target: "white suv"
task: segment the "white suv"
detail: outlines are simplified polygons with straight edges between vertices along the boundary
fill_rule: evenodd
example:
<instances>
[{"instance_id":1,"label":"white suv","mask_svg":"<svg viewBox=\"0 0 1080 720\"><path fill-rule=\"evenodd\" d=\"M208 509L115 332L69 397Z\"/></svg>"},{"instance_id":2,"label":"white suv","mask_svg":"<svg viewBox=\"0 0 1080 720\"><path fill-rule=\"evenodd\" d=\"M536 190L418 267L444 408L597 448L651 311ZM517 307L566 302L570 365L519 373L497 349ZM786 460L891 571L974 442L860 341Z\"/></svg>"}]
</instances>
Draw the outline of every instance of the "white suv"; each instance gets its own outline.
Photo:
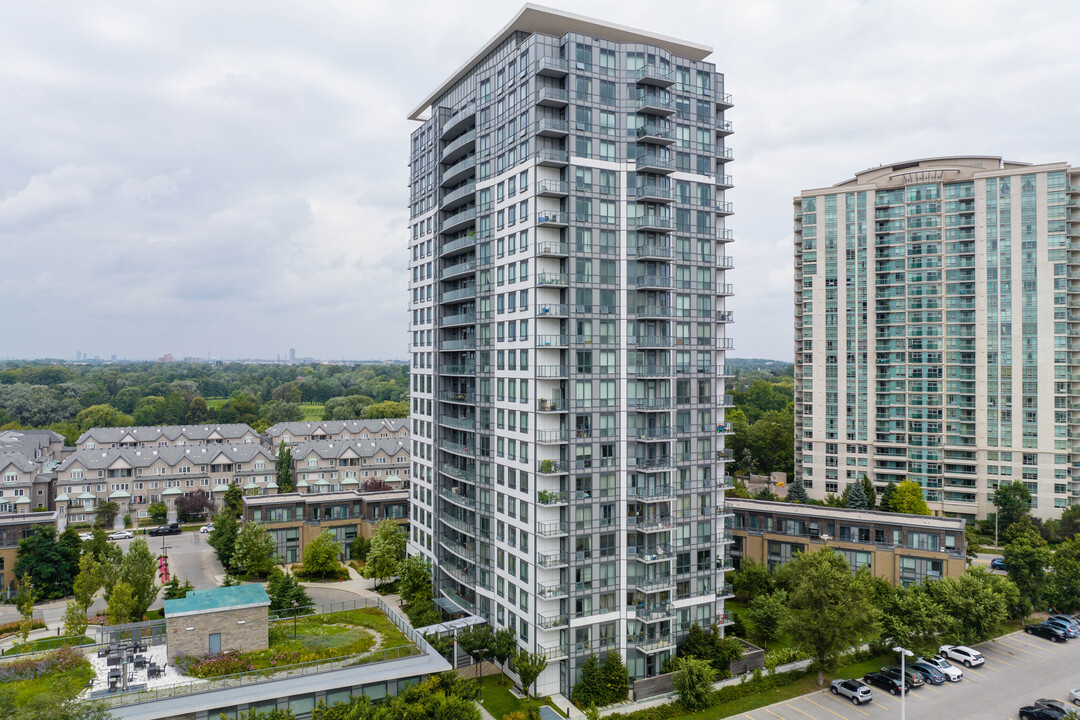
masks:
<instances>
[{"instance_id":1,"label":"white suv","mask_svg":"<svg viewBox=\"0 0 1080 720\"><path fill-rule=\"evenodd\" d=\"M917 662L929 665L937 669L945 678L951 682L957 682L963 679L963 672L947 660L939 656L934 656L930 658L919 658Z\"/></svg>"},{"instance_id":2,"label":"white suv","mask_svg":"<svg viewBox=\"0 0 1080 720\"><path fill-rule=\"evenodd\" d=\"M939 655L944 658L959 662L969 668L983 665L985 661L983 656L977 651L969 647L965 646L942 645L939 649Z\"/></svg>"},{"instance_id":3,"label":"white suv","mask_svg":"<svg viewBox=\"0 0 1080 720\"><path fill-rule=\"evenodd\" d=\"M859 680L853 679L850 680L838 679L831 682L830 691L835 695L839 695L849 698L854 705L859 705L863 703L872 701L872 691L870 687Z\"/></svg>"}]
</instances>

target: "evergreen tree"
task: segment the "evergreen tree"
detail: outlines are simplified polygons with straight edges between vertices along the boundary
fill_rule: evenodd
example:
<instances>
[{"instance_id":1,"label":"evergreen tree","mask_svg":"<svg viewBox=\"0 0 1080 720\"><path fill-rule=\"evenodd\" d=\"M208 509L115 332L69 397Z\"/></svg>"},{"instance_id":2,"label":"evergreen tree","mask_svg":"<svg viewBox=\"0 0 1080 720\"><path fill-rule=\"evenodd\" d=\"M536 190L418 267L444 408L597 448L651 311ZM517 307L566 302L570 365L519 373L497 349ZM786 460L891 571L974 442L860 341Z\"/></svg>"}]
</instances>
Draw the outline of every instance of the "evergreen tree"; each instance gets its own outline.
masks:
<instances>
[{"instance_id":1,"label":"evergreen tree","mask_svg":"<svg viewBox=\"0 0 1080 720\"><path fill-rule=\"evenodd\" d=\"M277 477L278 493L285 493L293 491L292 465L292 453L290 448L286 446L284 440L282 440L277 457Z\"/></svg>"},{"instance_id":2,"label":"evergreen tree","mask_svg":"<svg viewBox=\"0 0 1080 720\"><path fill-rule=\"evenodd\" d=\"M208 537L208 543L214 550L219 560L226 569L232 567L237 537L239 532L239 525L235 516L227 512L221 512L214 520L214 526Z\"/></svg>"},{"instance_id":3,"label":"evergreen tree","mask_svg":"<svg viewBox=\"0 0 1080 720\"><path fill-rule=\"evenodd\" d=\"M869 503L861 481L858 481L848 486L846 506L847 508L864 510L869 508Z\"/></svg>"},{"instance_id":4,"label":"evergreen tree","mask_svg":"<svg viewBox=\"0 0 1080 720\"><path fill-rule=\"evenodd\" d=\"M809 499L806 489L801 477L796 477L789 487L787 495L788 501L794 503L807 503Z\"/></svg>"},{"instance_id":5,"label":"evergreen tree","mask_svg":"<svg viewBox=\"0 0 1080 720\"><path fill-rule=\"evenodd\" d=\"M239 484L229 484L229 485L224 495L221 514L228 514L237 519L242 517L243 507L243 494Z\"/></svg>"},{"instance_id":6,"label":"evergreen tree","mask_svg":"<svg viewBox=\"0 0 1080 720\"><path fill-rule=\"evenodd\" d=\"M595 654L591 654L580 666L578 682L573 687L571 700L578 706L601 705L607 704L603 701L604 695L603 679L600 661Z\"/></svg>"},{"instance_id":7,"label":"evergreen tree","mask_svg":"<svg viewBox=\"0 0 1080 720\"><path fill-rule=\"evenodd\" d=\"M609 704L627 699L629 688L629 673L618 652L610 651L605 656L601 669L604 687L607 695L605 704Z\"/></svg>"},{"instance_id":8,"label":"evergreen tree","mask_svg":"<svg viewBox=\"0 0 1080 720\"><path fill-rule=\"evenodd\" d=\"M877 499L877 493L872 482L869 478L864 472L861 481L868 503L868 509L875 510Z\"/></svg>"},{"instance_id":9,"label":"evergreen tree","mask_svg":"<svg viewBox=\"0 0 1080 720\"><path fill-rule=\"evenodd\" d=\"M276 568L271 572L267 588L267 593L270 599L270 612L279 612L293 609L293 601L296 601L298 607L302 613L315 605L307 594L305 589L292 574L285 573Z\"/></svg>"},{"instance_id":10,"label":"evergreen tree","mask_svg":"<svg viewBox=\"0 0 1080 720\"><path fill-rule=\"evenodd\" d=\"M881 495L880 505L879 509L888 512L893 512L892 503L892 499L896 489L896 484L894 481L890 480L884 489Z\"/></svg>"}]
</instances>

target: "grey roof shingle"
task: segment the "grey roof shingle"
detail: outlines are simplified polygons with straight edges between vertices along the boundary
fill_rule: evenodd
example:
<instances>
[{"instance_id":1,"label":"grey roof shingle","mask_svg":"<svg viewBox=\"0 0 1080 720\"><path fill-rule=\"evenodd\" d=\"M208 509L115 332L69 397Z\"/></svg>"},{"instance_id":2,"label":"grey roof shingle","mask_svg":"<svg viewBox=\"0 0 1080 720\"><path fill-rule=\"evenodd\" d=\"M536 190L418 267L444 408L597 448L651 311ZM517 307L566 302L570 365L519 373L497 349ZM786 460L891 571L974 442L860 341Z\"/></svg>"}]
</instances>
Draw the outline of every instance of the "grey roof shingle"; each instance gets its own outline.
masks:
<instances>
[{"instance_id":1,"label":"grey roof shingle","mask_svg":"<svg viewBox=\"0 0 1080 720\"><path fill-rule=\"evenodd\" d=\"M225 440L241 438L248 434L257 435L251 427L245 424L213 424L209 425L151 426L94 428L82 434L77 442L81 444L90 439L98 443L117 443L128 434L140 442L152 442L163 438L171 441L183 436L193 440L205 440L216 432Z\"/></svg>"},{"instance_id":2,"label":"grey roof shingle","mask_svg":"<svg viewBox=\"0 0 1080 720\"><path fill-rule=\"evenodd\" d=\"M407 427L407 418L389 418L385 419L316 421L279 423L270 427L267 431L267 435L274 436L285 434L308 436L320 430L329 435L335 435L346 430L351 433L368 432L379 432L385 429L392 432L397 432Z\"/></svg>"},{"instance_id":3,"label":"grey roof shingle","mask_svg":"<svg viewBox=\"0 0 1080 720\"><path fill-rule=\"evenodd\" d=\"M212 464L216 461L220 462L243 463L252 461L257 457L261 457L273 463L275 458L265 447L255 444L242 444L238 445L177 446L142 448L116 448L85 450L78 451L64 460L57 470L62 473L77 464L86 469L108 469L119 457L133 467L149 467L161 458L169 466L174 466L185 458L196 464ZM268 469L274 467L268 464Z\"/></svg>"},{"instance_id":4,"label":"grey roof shingle","mask_svg":"<svg viewBox=\"0 0 1080 720\"><path fill-rule=\"evenodd\" d=\"M323 459L339 458L352 449L359 457L373 457L380 449L392 457L403 449L407 451L408 447L405 440L400 438L379 438L367 440L330 440L312 441L301 443L291 449L294 461L316 454Z\"/></svg>"},{"instance_id":5,"label":"grey roof shingle","mask_svg":"<svg viewBox=\"0 0 1080 720\"><path fill-rule=\"evenodd\" d=\"M35 472L36 466L34 462L21 453L15 452L0 452L0 472L4 471L13 466L20 472Z\"/></svg>"}]
</instances>

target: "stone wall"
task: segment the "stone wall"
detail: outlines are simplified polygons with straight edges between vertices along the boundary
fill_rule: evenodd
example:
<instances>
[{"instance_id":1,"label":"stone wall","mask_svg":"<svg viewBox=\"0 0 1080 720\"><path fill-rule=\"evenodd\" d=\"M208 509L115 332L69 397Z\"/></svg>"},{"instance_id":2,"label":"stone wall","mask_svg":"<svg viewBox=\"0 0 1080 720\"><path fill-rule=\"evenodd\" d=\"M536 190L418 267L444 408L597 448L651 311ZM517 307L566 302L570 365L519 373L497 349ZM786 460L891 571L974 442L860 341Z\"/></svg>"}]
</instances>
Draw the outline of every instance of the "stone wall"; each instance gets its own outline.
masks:
<instances>
[{"instance_id":1,"label":"stone wall","mask_svg":"<svg viewBox=\"0 0 1080 720\"><path fill-rule=\"evenodd\" d=\"M209 653L209 636L218 632L221 636L221 650L237 650L245 652L266 649L268 645L268 607L262 607L216 610L198 614L166 618L166 625L169 662L183 655L203 656Z\"/></svg>"}]
</instances>

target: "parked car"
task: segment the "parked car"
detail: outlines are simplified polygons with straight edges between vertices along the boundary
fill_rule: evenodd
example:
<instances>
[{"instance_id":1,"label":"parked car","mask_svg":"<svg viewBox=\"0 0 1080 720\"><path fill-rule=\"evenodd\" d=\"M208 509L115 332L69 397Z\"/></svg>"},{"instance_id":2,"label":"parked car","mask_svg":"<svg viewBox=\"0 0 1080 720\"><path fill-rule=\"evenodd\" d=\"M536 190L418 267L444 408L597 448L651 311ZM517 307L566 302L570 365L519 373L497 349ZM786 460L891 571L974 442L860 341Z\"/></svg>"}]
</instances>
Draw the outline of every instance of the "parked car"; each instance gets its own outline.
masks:
<instances>
[{"instance_id":1,"label":"parked car","mask_svg":"<svg viewBox=\"0 0 1080 720\"><path fill-rule=\"evenodd\" d=\"M898 695L905 684L901 682L898 675L894 675L881 672L871 672L864 675L863 682L869 685L878 687L885 690L894 695Z\"/></svg>"},{"instance_id":2,"label":"parked car","mask_svg":"<svg viewBox=\"0 0 1080 720\"><path fill-rule=\"evenodd\" d=\"M939 649L939 656L961 663L969 668L983 665L985 661L984 657L978 651L966 646L942 645Z\"/></svg>"},{"instance_id":3,"label":"parked car","mask_svg":"<svg viewBox=\"0 0 1080 720\"><path fill-rule=\"evenodd\" d=\"M161 525L150 530L148 534L152 536L160 536L165 535L180 534L182 531L181 527L179 523L169 523L171 524Z\"/></svg>"},{"instance_id":4,"label":"parked car","mask_svg":"<svg viewBox=\"0 0 1080 720\"><path fill-rule=\"evenodd\" d=\"M1075 625L1080 626L1080 621L1078 621L1076 617L1068 615L1060 614L1052 614L1046 619L1051 620L1060 620L1060 621Z\"/></svg>"},{"instance_id":5,"label":"parked car","mask_svg":"<svg viewBox=\"0 0 1080 720\"><path fill-rule=\"evenodd\" d=\"M84 532L79 534L79 539L83 541L89 541L93 539L93 533L88 532Z\"/></svg>"},{"instance_id":6,"label":"parked car","mask_svg":"<svg viewBox=\"0 0 1080 720\"><path fill-rule=\"evenodd\" d=\"M1057 709L1043 708L1032 705L1019 708L1019 716L1020 720L1061 720L1066 717L1066 713Z\"/></svg>"},{"instance_id":7,"label":"parked car","mask_svg":"<svg viewBox=\"0 0 1080 720\"><path fill-rule=\"evenodd\" d=\"M957 682L963 679L963 672L947 660L939 656L933 656L930 658L919 658L916 662L916 664L922 663L934 667L946 677L950 682Z\"/></svg>"},{"instance_id":8,"label":"parked car","mask_svg":"<svg viewBox=\"0 0 1080 720\"><path fill-rule=\"evenodd\" d=\"M1035 701L1034 705L1039 708L1046 709L1057 710L1068 716L1072 709L1065 703L1056 699L1042 698Z\"/></svg>"},{"instance_id":9,"label":"parked car","mask_svg":"<svg viewBox=\"0 0 1080 720\"><path fill-rule=\"evenodd\" d=\"M1074 689L1069 691L1068 699L1075 705L1080 706L1080 689Z\"/></svg>"},{"instance_id":10,"label":"parked car","mask_svg":"<svg viewBox=\"0 0 1080 720\"><path fill-rule=\"evenodd\" d=\"M214 527L213 523L202 526L199 531L199 532L203 534L207 534L213 531Z\"/></svg>"},{"instance_id":11,"label":"parked car","mask_svg":"<svg viewBox=\"0 0 1080 720\"><path fill-rule=\"evenodd\" d=\"M918 671L922 676L926 683L932 685L940 685L946 683L946 677L939 669L927 663L919 662L915 662L908 665L907 667L914 671Z\"/></svg>"},{"instance_id":12,"label":"parked car","mask_svg":"<svg viewBox=\"0 0 1080 720\"><path fill-rule=\"evenodd\" d=\"M108 540L114 540L129 539L134 537L134 533L129 530L118 530L108 535Z\"/></svg>"},{"instance_id":13,"label":"parked car","mask_svg":"<svg viewBox=\"0 0 1080 720\"><path fill-rule=\"evenodd\" d=\"M1006 567L1003 558L993 558L990 563L991 569L996 570L1006 571Z\"/></svg>"},{"instance_id":14,"label":"parked car","mask_svg":"<svg viewBox=\"0 0 1080 720\"><path fill-rule=\"evenodd\" d=\"M904 676L908 686L908 690L921 687L925 684L921 672L913 669L909 666L904 667ZM898 666L887 666L882 668L881 672L894 674L896 677L900 677L902 669Z\"/></svg>"},{"instance_id":15,"label":"parked car","mask_svg":"<svg viewBox=\"0 0 1080 720\"><path fill-rule=\"evenodd\" d=\"M1056 626L1044 623L1038 624L1029 624L1024 626L1025 633L1051 640L1055 642L1066 642L1068 638L1064 630Z\"/></svg>"},{"instance_id":16,"label":"parked car","mask_svg":"<svg viewBox=\"0 0 1080 720\"><path fill-rule=\"evenodd\" d=\"M831 684L830 689L833 694L849 698L853 704L858 705L872 700L872 691L870 687L856 679L848 680L836 679Z\"/></svg>"},{"instance_id":17,"label":"parked car","mask_svg":"<svg viewBox=\"0 0 1080 720\"><path fill-rule=\"evenodd\" d=\"M1067 638L1075 638L1080 636L1080 629L1077 625L1059 620L1050 620L1048 619L1041 624L1059 629L1064 633Z\"/></svg>"}]
</instances>

